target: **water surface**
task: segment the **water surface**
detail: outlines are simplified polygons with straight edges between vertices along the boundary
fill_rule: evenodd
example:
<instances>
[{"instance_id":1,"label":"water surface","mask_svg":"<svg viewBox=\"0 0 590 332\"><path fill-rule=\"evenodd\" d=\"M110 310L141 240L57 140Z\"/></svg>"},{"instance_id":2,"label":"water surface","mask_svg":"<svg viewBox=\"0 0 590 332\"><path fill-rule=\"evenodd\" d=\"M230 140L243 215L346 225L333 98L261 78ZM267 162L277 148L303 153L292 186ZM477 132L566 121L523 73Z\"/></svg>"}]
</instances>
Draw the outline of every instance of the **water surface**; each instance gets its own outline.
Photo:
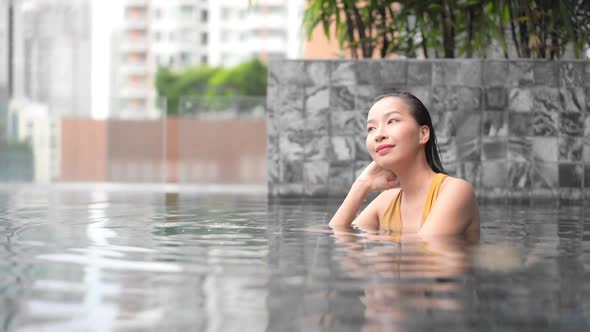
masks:
<instances>
[{"instance_id":1,"label":"water surface","mask_svg":"<svg viewBox=\"0 0 590 332\"><path fill-rule=\"evenodd\" d=\"M56 189L52 187L0 189L0 330L19 331L302 331L421 331L425 330L514 331L582 331L590 328L590 217L579 207L481 206L482 231L480 239L452 238L426 242L409 239L402 240L358 232L335 232L324 226L340 201L319 199L268 200L264 194L241 194L167 193L161 190Z\"/></svg>"}]
</instances>

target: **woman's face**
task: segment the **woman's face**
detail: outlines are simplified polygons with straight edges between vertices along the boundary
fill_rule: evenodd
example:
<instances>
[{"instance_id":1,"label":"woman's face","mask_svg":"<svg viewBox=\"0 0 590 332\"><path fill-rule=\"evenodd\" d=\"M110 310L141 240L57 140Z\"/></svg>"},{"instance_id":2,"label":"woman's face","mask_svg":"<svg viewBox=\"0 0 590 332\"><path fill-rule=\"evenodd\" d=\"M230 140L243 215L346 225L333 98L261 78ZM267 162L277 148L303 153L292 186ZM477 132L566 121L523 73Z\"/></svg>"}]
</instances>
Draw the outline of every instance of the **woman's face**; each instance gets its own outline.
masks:
<instances>
[{"instance_id":1,"label":"woman's face","mask_svg":"<svg viewBox=\"0 0 590 332\"><path fill-rule=\"evenodd\" d=\"M367 122L367 135L366 142L368 150L373 160L381 167L389 168L408 158L413 158L419 153L423 153L423 146L428 141L429 135L428 126L419 126L415 119L411 114L406 103L403 99L396 97L387 97L380 100L373 105L368 113Z\"/></svg>"}]
</instances>

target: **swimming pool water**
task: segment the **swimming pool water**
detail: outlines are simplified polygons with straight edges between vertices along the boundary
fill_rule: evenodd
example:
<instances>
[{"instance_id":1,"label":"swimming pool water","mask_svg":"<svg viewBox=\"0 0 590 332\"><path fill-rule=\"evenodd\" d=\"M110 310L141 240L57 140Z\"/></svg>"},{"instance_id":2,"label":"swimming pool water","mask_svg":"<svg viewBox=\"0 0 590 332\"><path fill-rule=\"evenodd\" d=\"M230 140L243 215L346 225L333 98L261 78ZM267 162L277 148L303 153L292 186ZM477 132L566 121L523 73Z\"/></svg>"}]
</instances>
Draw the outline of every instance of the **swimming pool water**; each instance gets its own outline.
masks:
<instances>
[{"instance_id":1,"label":"swimming pool water","mask_svg":"<svg viewBox=\"0 0 590 332\"><path fill-rule=\"evenodd\" d=\"M451 238L427 242L373 235L360 232L334 232L325 226L340 200L311 199L269 200L262 194L239 194L167 193L159 190L129 191L124 190L65 189L27 187L16 190L0 190L0 330L19 331L349 331L582 331L590 330L590 217L582 207L481 206L481 239Z\"/></svg>"}]
</instances>

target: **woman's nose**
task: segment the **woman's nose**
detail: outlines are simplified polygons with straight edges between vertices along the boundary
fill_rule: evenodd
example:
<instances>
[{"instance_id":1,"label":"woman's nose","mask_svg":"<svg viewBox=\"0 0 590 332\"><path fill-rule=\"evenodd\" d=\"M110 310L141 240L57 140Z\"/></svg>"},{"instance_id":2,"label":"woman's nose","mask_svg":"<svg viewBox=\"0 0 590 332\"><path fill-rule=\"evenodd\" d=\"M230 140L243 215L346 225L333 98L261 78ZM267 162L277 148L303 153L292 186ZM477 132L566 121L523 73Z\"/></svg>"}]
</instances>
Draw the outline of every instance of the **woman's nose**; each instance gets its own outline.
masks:
<instances>
[{"instance_id":1,"label":"woman's nose","mask_svg":"<svg viewBox=\"0 0 590 332\"><path fill-rule=\"evenodd\" d=\"M377 132L376 132L374 137L376 142L379 142L386 138L386 137L381 129L376 129Z\"/></svg>"}]
</instances>

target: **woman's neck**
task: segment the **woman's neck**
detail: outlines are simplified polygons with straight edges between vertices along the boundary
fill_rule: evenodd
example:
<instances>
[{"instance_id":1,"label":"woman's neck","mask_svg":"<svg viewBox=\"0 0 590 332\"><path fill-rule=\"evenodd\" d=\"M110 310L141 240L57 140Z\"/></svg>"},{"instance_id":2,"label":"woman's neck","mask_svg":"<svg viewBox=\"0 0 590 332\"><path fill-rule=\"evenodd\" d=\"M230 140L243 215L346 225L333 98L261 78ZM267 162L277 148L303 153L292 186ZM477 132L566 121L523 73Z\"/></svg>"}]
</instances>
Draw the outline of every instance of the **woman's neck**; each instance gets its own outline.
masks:
<instances>
[{"instance_id":1,"label":"woman's neck","mask_svg":"<svg viewBox=\"0 0 590 332\"><path fill-rule=\"evenodd\" d=\"M436 174L425 160L410 164L409 166L399 170L396 173L405 196L411 196L420 195L423 191L428 190L434 175Z\"/></svg>"}]
</instances>

